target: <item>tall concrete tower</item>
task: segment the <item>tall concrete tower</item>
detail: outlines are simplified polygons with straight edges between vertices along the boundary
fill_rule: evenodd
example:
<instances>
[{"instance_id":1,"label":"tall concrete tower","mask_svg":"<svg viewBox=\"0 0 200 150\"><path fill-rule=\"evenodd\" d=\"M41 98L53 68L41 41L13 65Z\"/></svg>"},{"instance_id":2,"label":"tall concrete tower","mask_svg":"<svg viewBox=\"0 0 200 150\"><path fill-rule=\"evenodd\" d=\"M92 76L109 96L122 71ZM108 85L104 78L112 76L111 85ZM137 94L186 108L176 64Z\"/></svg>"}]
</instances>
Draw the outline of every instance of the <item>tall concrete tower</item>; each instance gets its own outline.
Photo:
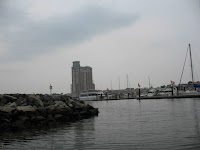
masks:
<instances>
[{"instance_id":1,"label":"tall concrete tower","mask_svg":"<svg viewBox=\"0 0 200 150\"><path fill-rule=\"evenodd\" d=\"M93 83L92 68L88 66L82 67L80 65L80 61L75 61L73 62L72 71L72 80L71 91L72 97L79 97L80 92L85 91L92 89L95 89L95 84Z\"/></svg>"}]
</instances>

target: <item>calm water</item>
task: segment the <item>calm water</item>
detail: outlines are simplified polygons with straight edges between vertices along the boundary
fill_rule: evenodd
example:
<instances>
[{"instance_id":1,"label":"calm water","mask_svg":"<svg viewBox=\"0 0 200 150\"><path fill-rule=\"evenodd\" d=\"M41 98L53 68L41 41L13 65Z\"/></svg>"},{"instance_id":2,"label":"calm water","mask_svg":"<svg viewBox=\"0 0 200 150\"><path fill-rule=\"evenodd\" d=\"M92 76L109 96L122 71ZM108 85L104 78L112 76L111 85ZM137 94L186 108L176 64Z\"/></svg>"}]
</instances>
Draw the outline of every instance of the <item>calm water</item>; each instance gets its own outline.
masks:
<instances>
[{"instance_id":1,"label":"calm water","mask_svg":"<svg viewBox=\"0 0 200 150\"><path fill-rule=\"evenodd\" d=\"M171 100L163 99L161 100L141 100L141 103L137 100L107 101L86 102L95 107L98 107L100 112L98 117L84 120L77 122L59 126L55 128L33 129L26 131L15 133L0 134L0 149L12 149L27 150L50 149L54 150L67 149L108 149L116 150L125 149L123 150L132 149L174 149L200 149L200 99L177 99Z\"/></svg>"}]
</instances>

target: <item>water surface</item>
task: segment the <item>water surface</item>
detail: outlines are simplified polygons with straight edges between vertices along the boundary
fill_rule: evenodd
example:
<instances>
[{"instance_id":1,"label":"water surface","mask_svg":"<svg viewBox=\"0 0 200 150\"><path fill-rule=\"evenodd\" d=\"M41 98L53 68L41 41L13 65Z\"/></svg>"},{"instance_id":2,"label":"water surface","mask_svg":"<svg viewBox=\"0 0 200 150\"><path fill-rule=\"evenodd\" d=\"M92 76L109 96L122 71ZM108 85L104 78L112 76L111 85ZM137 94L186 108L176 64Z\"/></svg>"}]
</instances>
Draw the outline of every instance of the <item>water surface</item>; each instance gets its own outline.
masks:
<instances>
[{"instance_id":1,"label":"water surface","mask_svg":"<svg viewBox=\"0 0 200 150\"><path fill-rule=\"evenodd\" d=\"M110 150L131 149L194 149L200 149L200 126L199 128L200 120L200 99L170 99L148 100L123 100L86 102L91 105L98 108L100 112L98 117L83 120L76 122L49 128L46 127L38 129L32 129L24 131L12 133L5 133L0 135L0 149L17 149L21 150L25 149L27 150L50 149L54 150L67 149L106 149Z\"/></svg>"}]
</instances>

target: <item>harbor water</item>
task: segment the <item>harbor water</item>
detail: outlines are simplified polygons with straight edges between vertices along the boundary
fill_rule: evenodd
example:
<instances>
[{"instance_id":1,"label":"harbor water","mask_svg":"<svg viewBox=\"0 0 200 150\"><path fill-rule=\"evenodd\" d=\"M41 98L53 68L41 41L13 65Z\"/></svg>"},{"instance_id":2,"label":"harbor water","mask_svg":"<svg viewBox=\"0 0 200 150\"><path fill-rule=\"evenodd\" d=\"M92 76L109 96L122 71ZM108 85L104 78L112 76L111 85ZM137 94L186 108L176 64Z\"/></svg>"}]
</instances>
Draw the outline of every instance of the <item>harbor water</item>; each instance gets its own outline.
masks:
<instances>
[{"instance_id":1,"label":"harbor water","mask_svg":"<svg viewBox=\"0 0 200 150\"><path fill-rule=\"evenodd\" d=\"M200 99L198 98L194 99L188 98L186 99L173 99L143 100L139 101L134 99L126 100L98 101L91 101L85 102L99 109L99 116L67 124L58 125L54 127L34 128L27 130L12 132L0 133L0 149L7 150L50 150L64 150L68 149L81 150L83 149L88 150L100 149L104 150L139 149L159 149L181 150L184 149L200 149Z\"/></svg>"}]
</instances>

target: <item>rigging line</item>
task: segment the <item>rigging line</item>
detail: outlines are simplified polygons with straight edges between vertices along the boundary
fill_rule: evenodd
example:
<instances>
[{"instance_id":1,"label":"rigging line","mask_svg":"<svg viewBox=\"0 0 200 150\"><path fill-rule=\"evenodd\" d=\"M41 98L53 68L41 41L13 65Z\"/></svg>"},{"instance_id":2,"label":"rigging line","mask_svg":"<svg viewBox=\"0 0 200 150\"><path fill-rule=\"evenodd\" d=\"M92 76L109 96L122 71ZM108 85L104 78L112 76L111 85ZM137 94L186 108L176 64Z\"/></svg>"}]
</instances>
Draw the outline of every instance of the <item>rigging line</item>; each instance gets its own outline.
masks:
<instances>
[{"instance_id":1,"label":"rigging line","mask_svg":"<svg viewBox=\"0 0 200 150\"><path fill-rule=\"evenodd\" d=\"M191 47L189 43L190 56L191 68L192 78L192 82L194 82L193 67L192 60Z\"/></svg>"},{"instance_id":2,"label":"rigging line","mask_svg":"<svg viewBox=\"0 0 200 150\"><path fill-rule=\"evenodd\" d=\"M183 67L181 76L179 84L180 86L182 78L185 65L188 52L189 48L187 48L186 56L185 59Z\"/></svg>"}]
</instances>

